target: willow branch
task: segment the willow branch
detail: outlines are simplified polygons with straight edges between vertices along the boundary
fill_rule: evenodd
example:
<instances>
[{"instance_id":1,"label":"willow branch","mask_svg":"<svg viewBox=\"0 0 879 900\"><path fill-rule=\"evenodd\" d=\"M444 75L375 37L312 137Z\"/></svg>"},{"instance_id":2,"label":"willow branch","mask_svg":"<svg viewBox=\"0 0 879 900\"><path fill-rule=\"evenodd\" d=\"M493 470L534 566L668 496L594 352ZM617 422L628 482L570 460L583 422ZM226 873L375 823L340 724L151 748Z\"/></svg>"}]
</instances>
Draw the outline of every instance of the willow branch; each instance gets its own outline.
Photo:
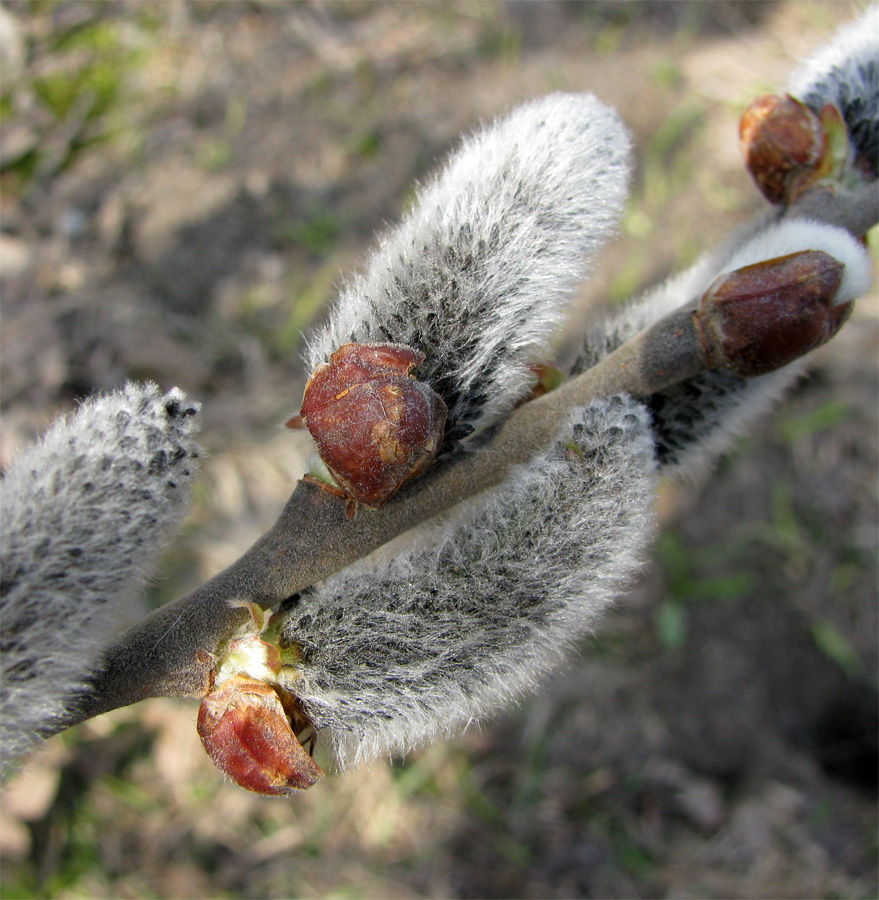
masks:
<instances>
[{"instance_id":1,"label":"willow branch","mask_svg":"<svg viewBox=\"0 0 879 900\"><path fill-rule=\"evenodd\" d=\"M566 412L600 397L626 392L643 399L718 364L713 348L707 348L695 315L697 297L631 340L589 370L553 392L519 407L477 451L453 454L401 490L381 510L361 510L353 520L346 516L346 503L312 483L300 481L274 526L231 566L184 597L157 610L127 632L108 650L87 694L83 694L65 722L52 729L53 733L103 712L155 696L202 696L207 689L210 665L204 651L210 654L229 632L248 621L248 613L237 604L251 601L267 609L357 560L398 535L505 479L510 469L550 445ZM807 216L862 234L879 220L879 201L874 182L855 192L835 193L819 187L801 196L793 206L772 217Z\"/></svg>"},{"instance_id":2,"label":"willow branch","mask_svg":"<svg viewBox=\"0 0 879 900\"><path fill-rule=\"evenodd\" d=\"M362 557L394 537L427 520L464 499L503 481L510 469L550 445L566 412L595 398L625 392L644 397L705 369L704 356L693 321L693 306L687 306L657 323L582 375L550 393L519 408L478 451L453 454L397 493L386 505L377 510L361 509L353 520L346 516L346 502L308 481L300 481L274 526L231 566L184 597L157 610L123 635L107 654L89 692L66 725L153 696L200 696L206 691L209 665L199 660L199 650L211 652L230 631L248 620L247 612L229 602L254 602L267 609Z\"/></svg>"}]
</instances>

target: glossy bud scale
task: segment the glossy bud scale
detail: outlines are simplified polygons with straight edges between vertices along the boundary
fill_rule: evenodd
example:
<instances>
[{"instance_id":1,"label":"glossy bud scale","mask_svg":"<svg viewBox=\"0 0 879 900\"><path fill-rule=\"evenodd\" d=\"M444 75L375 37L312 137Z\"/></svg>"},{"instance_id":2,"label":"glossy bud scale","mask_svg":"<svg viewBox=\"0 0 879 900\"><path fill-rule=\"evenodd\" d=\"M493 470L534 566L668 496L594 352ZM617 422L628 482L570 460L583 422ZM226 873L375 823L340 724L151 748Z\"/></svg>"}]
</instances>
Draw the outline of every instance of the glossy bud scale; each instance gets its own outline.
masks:
<instances>
[{"instance_id":1,"label":"glossy bud scale","mask_svg":"<svg viewBox=\"0 0 879 900\"><path fill-rule=\"evenodd\" d=\"M423 472L435 458L443 436L447 414L445 403L428 385L413 378L409 372L424 359L423 354L404 345L348 343L334 352L327 363L318 367L307 383L300 415L315 440L320 457L348 496L372 508L379 507L389 499L405 481Z\"/></svg>"},{"instance_id":2,"label":"glossy bud scale","mask_svg":"<svg viewBox=\"0 0 879 900\"><path fill-rule=\"evenodd\" d=\"M209 692L202 702L198 715L197 730L204 746L215 765L241 787L264 795L284 795L310 787L325 774L299 741L291 725L291 712L295 720L296 713L285 708L278 690L270 684L246 675L235 675Z\"/></svg>"},{"instance_id":3,"label":"glossy bud scale","mask_svg":"<svg viewBox=\"0 0 879 900\"><path fill-rule=\"evenodd\" d=\"M740 122L740 139L746 166L763 194L772 203L790 203L803 189L826 173L832 164L828 136L821 118L802 103L789 95L763 94L749 104Z\"/></svg>"},{"instance_id":4,"label":"glossy bud scale","mask_svg":"<svg viewBox=\"0 0 879 900\"><path fill-rule=\"evenodd\" d=\"M693 318L708 368L725 368L745 377L762 375L784 366L826 342L835 335L850 314L853 306L851 302L833 304L841 283L845 266L827 253L809 250L760 262L720 276L703 295Z\"/></svg>"}]
</instances>

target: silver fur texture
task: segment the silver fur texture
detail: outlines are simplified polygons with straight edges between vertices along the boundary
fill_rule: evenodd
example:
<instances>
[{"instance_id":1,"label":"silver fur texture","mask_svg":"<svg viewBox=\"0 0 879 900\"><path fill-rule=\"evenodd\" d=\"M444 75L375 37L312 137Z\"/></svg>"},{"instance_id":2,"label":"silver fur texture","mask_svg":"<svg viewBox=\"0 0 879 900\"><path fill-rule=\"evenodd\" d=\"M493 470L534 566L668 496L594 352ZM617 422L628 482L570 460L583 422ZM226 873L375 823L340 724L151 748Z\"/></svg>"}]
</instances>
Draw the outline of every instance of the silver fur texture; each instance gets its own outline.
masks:
<instances>
[{"instance_id":1,"label":"silver fur texture","mask_svg":"<svg viewBox=\"0 0 879 900\"><path fill-rule=\"evenodd\" d=\"M845 230L802 218L744 229L722 247L701 257L691 268L675 276L593 328L585 337L584 347L572 368L572 374L581 373L639 332L678 307L698 299L718 276L748 265L803 250L822 250L845 264L846 271L835 301L842 302L856 299L869 289L873 275L868 251ZM709 467L758 417L766 412L802 372L805 363L799 361L771 374L747 379L722 370L704 372L652 396L648 403L653 419L658 459L667 474L695 475Z\"/></svg>"},{"instance_id":2,"label":"silver fur texture","mask_svg":"<svg viewBox=\"0 0 879 900\"><path fill-rule=\"evenodd\" d=\"M858 19L843 26L833 40L800 68L792 78L789 88L790 93L818 113L826 103L832 103L839 108L848 127L850 141L854 157L869 177L876 178L879 173L879 4L867 8Z\"/></svg>"},{"instance_id":3,"label":"silver fur texture","mask_svg":"<svg viewBox=\"0 0 879 900\"><path fill-rule=\"evenodd\" d=\"M594 626L601 613L627 585L651 536L651 509L655 489L653 447L648 415L642 405L622 396L596 402L571 414L552 450L517 469L505 483L487 495L473 515L433 529L400 555L370 570L358 565L309 590L287 614L283 640L299 646L302 656L288 682L320 728L329 728L337 764L344 769L381 754L403 752L440 736L449 736L533 689L546 672L559 664L574 643Z\"/></svg>"},{"instance_id":4,"label":"silver fur texture","mask_svg":"<svg viewBox=\"0 0 879 900\"><path fill-rule=\"evenodd\" d=\"M176 389L164 394L154 385L128 385L121 391L87 401L75 413L53 425L40 442L24 450L8 470L0 488L2 511L0 586L0 668L3 686L0 708L0 743L4 776L39 739L40 732L63 716L66 703L85 683L101 652L128 618L137 612L134 602L152 563L186 513L192 480L197 472L199 451L195 442L197 406Z\"/></svg>"},{"instance_id":5,"label":"silver fur texture","mask_svg":"<svg viewBox=\"0 0 879 900\"><path fill-rule=\"evenodd\" d=\"M369 260L366 272L345 287L326 325L310 343L306 361L311 371L347 341L406 343L427 356L415 374L434 388L449 408L445 448L508 412L534 383L528 366L545 360L546 347L562 322L574 288L587 272L589 259L615 228L627 195L629 138L616 113L589 95L557 94L525 104L463 142L439 176L420 191L415 208L402 224L385 236Z\"/></svg>"},{"instance_id":6,"label":"silver fur texture","mask_svg":"<svg viewBox=\"0 0 879 900\"><path fill-rule=\"evenodd\" d=\"M473 501L455 520L422 529L418 540L391 561L353 566L307 592L286 610L285 640L301 647L301 662L286 676L320 728L329 728L340 768L454 733L530 690L590 628L635 572L650 534L656 457L670 470L686 470L709 461L796 377L797 367L748 381L725 373L706 373L652 397L648 406L620 397L595 402L568 420L554 449L515 471L507 482ZM422 188L413 212L378 245L362 274L345 287L328 322L310 344L307 361L313 369L346 341L404 342L427 355L417 374L441 395L450 409L446 448L504 416L531 387L531 365L543 359L592 256L615 227L627 195L629 140L615 113L590 96L559 94L524 105L466 140L437 178ZM197 462L195 406L177 391L130 385L122 392L88 402L15 462L2 485L1 700L3 773L59 718L124 620L153 560L183 516ZM722 271L800 249L826 249L835 257L850 250L846 241L804 224L751 228L588 334L574 372L583 370L672 309L699 297ZM791 89L809 104L838 103L850 126L856 151L875 164L877 147L876 6L803 70ZM845 259L855 290L865 279L858 250Z\"/></svg>"}]
</instances>

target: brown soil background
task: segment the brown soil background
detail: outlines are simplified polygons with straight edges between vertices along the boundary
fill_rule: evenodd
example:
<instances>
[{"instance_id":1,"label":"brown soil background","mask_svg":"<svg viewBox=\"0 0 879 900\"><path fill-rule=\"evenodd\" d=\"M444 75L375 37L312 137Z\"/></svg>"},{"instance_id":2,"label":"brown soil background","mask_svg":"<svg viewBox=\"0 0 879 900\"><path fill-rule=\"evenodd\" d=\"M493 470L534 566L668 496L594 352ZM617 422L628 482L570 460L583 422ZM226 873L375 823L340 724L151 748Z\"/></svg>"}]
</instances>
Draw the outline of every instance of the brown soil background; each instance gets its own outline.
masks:
<instances>
[{"instance_id":1,"label":"brown soil background","mask_svg":"<svg viewBox=\"0 0 879 900\"><path fill-rule=\"evenodd\" d=\"M634 135L636 167L630 211L572 315L571 333L582 327L588 306L623 299L685 264L763 207L739 160L735 125L744 104L758 92L782 88L792 68L858 8L851 3L511 3L8 2L0 24L3 73L0 141L2 326L2 463L82 397L138 377L179 385L203 402L205 462L191 518L149 591L148 603L166 602L228 564L272 522L303 468L305 442L279 427L302 397L301 332L320 319L338 284L462 132L522 100L555 90L589 90L617 108ZM529 701L451 743L327 781L292 801L258 798L225 783L202 752L194 727L195 702L151 701L92 721L46 744L5 791L0 818L3 897L865 897L877 895L877 360L879 309L875 288L837 339L817 353L809 377L703 481L662 489L657 550L641 581L571 664Z\"/></svg>"}]
</instances>

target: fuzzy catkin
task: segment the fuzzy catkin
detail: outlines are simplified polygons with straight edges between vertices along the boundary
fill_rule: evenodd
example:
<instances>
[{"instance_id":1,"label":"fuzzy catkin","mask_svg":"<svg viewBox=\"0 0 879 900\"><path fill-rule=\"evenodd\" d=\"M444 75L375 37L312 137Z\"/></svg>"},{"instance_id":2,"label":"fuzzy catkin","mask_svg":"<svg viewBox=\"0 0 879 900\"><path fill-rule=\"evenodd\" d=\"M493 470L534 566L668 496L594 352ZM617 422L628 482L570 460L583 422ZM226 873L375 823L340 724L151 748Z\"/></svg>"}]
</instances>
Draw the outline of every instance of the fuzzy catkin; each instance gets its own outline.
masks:
<instances>
[{"instance_id":1,"label":"fuzzy catkin","mask_svg":"<svg viewBox=\"0 0 879 900\"><path fill-rule=\"evenodd\" d=\"M826 103L832 103L840 110L846 123L854 157L869 177L876 178L879 173L879 4L867 8L859 18L843 26L832 41L798 69L791 81L789 88L790 93L818 114Z\"/></svg>"},{"instance_id":2,"label":"fuzzy catkin","mask_svg":"<svg viewBox=\"0 0 879 900\"><path fill-rule=\"evenodd\" d=\"M342 769L381 754L403 752L439 736L452 734L532 689L594 623L635 573L651 531L651 506L655 490L653 448L648 416L642 405L621 395L572 412L553 449L513 471L508 481L488 494L472 517L432 529L399 556L370 570L358 565L335 576L305 594L287 614L282 643L298 645L301 656L294 669L285 671L289 686L304 703L318 728L329 728L336 760Z\"/></svg>"},{"instance_id":3,"label":"fuzzy catkin","mask_svg":"<svg viewBox=\"0 0 879 900\"><path fill-rule=\"evenodd\" d=\"M449 409L445 447L505 414L530 388L534 380L528 366L541 362L565 312L574 287L585 276L590 258L614 229L627 195L629 139L616 114L590 95L556 94L526 104L465 140L438 177L420 191L414 211L379 243L364 273L345 287L326 325L310 342L306 361L312 371L347 341L404 343L426 354L416 374L441 396Z\"/></svg>"},{"instance_id":4,"label":"fuzzy catkin","mask_svg":"<svg viewBox=\"0 0 879 900\"><path fill-rule=\"evenodd\" d=\"M868 290L873 276L868 251L844 229L805 219L792 219L744 230L719 250L704 255L689 269L677 275L592 329L586 336L584 349L573 365L572 375L584 371L640 331L675 309L699 298L719 275L759 262L803 250L822 250L846 265L844 275L835 302L840 303L856 299ZM803 365L799 360L775 372L747 379L723 370L706 371L657 393L647 400L653 419L658 460L667 473L686 476L703 470L780 397L802 371Z\"/></svg>"},{"instance_id":5,"label":"fuzzy catkin","mask_svg":"<svg viewBox=\"0 0 879 900\"><path fill-rule=\"evenodd\" d=\"M0 726L3 775L8 775L18 759L38 741L40 733L63 717L68 700L84 685L100 654L127 617L154 560L186 513L191 483L198 469L196 405L177 388L163 395L155 385L128 385L118 392L88 400L72 415L55 423L38 443L23 451L8 470L0 488L2 515L0 577Z\"/></svg>"},{"instance_id":6,"label":"fuzzy catkin","mask_svg":"<svg viewBox=\"0 0 879 900\"><path fill-rule=\"evenodd\" d=\"M845 231L815 222L794 219L774 224L746 228L718 250L704 255L689 269L651 291L617 315L599 324L586 336L585 347L571 369L573 375L585 370L637 333L677 307L697 299L718 275L750 264L800 250L823 250L846 264L845 276L836 302L856 299L868 290L873 277L867 252ZM654 395L648 400L654 422L658 459L668 472L685 475L703 470L782 395L803 369L803 363L796 362L776 372L748 380L724 371L705 372ZM863 177L875 179L879 168L879 5L873 4L857 20L844 26L832 41L796 72L788 90L818 113L827 102L835 104L844 116L853 153Z\"/></svg>"}]
</instances>

